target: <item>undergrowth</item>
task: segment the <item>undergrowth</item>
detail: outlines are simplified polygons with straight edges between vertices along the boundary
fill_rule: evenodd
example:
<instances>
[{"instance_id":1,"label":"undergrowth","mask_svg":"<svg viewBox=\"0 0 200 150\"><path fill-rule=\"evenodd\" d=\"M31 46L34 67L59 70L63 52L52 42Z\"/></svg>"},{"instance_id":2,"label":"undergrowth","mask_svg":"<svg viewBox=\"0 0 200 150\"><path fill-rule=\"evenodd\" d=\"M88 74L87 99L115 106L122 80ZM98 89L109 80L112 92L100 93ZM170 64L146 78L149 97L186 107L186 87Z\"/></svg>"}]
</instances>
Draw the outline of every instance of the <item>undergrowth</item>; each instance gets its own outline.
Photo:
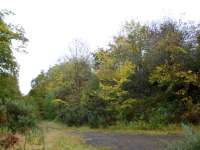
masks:
<instances>
[{"instance_id":1,"label":"undergrowth","mask_svg":"<svg viewBox=\"0 0 200 150\"><path fill-rule=\"evenodd\" d=\"M184 132L184 138L181 140L168 145L167 150L200 150L200 132L199 132L195 130L191 127L186 125L182 125Z\"/></svg>"}]
</instances>

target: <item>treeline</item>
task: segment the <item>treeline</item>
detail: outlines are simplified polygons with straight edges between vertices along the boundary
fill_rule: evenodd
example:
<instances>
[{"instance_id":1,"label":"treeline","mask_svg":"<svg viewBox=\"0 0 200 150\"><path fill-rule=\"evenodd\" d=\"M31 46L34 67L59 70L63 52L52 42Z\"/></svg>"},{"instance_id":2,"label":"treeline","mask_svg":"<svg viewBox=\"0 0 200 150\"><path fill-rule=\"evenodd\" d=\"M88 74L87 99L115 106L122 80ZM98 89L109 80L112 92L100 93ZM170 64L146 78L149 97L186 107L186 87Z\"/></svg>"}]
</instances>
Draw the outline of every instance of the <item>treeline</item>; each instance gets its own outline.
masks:
<instances>
[{"instance_id":1,"label":"treeline","mask_svg":"<svg viewBox=\"0 0 200 150\"><path fill-rule=\"evenodd\" d=\"M84 42L76 40L69 49L68 55L59 63L50 68L47 72L41 72L32 82L32 88L27 96L22 96L19 89L18 82L18 74L19 68L16 60L13 54L13 50L20 51L24 49L13 49L12 41L17 41L21 43L20 47L24 47L28 40L24 35L24 31L22 27L7 24L3 19L12 12L4 11L0 13L0 129L5 127L14 132L19 130L23 131L27 128L35 125L36 115L41 119L57 119L69 125L88 125L92 127L104 127L118 123L143 122L151 125L155 128L164 125L183 122L200 123L200 104L199 106L200 92L200 25L193 23L187 23L179 21L167 20L162 21L152 24L143 24L132 21L125 24L119 34L115 36L106 48L101 48L91 54Z\"/></svg>"},{"instance_id":2,"label":"treeline","mask_svg":"<svg viewBox=\"0 0 200 150\"><path fill-rule=\"evenodd\" d=\"M57 119L69 125L88 125L92 127L96 127L112 125L121 122L125 123L134 122L143 122L151 124L155 127L172 123L188 122L193 123L199 123L200 119L200 73L200 28L198 24L175 21L169 19L152 24L143 24L132 21L125 24L119 34L113 38L113 41L105 48L98 49L95 53L89 54L88 49L83 42L75 41L74 45L70 49L72 53L61 62L52 67L46 72L41 72L32 82L32 88L29 94L29 98L36 102L38 107L38 112L43 119Z\"/></svg>"}]
</instances>

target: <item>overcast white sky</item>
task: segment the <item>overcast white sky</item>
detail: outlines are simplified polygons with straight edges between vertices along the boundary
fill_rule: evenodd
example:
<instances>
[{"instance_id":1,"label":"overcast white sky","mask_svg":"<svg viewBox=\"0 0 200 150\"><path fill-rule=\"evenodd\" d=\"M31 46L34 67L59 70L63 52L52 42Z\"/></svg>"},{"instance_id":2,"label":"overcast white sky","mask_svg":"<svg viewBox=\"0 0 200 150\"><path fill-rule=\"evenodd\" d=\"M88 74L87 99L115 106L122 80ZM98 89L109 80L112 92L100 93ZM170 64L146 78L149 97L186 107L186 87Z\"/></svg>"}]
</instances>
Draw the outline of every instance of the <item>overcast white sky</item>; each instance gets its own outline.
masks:
<instances>
[{"instance_id":1,"label":"overcast white sky","mask_svg":"<svg viewBox=\"0 0 200 150\"><path fill-rule=\"evenodd\" d=\"M57 62L57 60L66 54L69 43L75 38L80 38L85 40L89 44L91 49L95 49L98 47L102 47L106 46L113 36L117 34L124 22L133 19L144 21L149 21L162 18L164 16L170 16L174 18L194 20L200 20L200 0L0 0L0 9L9 9L17 14L8 20L11 21L15 24L21 24L25 29L26 35L29 40L27 48L28 54L16 54L17 60L20 65L19 82L22 93L26 94L30 89L30 81L37 76L42 69L47 70L51 66Z\"/></svg>"}]
</instances>

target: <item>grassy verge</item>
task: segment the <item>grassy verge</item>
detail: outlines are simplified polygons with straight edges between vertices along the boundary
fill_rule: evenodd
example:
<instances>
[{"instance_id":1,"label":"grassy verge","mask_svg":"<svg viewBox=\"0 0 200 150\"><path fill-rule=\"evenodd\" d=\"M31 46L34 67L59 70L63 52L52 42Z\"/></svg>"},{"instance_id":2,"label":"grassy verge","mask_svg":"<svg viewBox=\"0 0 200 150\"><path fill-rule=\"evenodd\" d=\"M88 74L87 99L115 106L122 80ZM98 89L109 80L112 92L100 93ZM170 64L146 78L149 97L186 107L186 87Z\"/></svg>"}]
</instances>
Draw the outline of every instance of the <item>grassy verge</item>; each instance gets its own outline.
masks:
<instances>
[{"instance_id":1,"label":"grassy verge","mask_svg":"<svg viewBox=\"0 0 200 150\"><path fill-rule=\"evenodd\" d=\"M200 136L199 127L195 129L191 127L184 125L182 125L182 127L184 131L184 138L182 140L173 142L168 144L167 149L165 150L200 150Z\"/></svg>"},{"instance_id":2,"label":"grassy verge","mask_svg":"<svg viewBox=\"0 0 200 150\"><path fill-rule=\"evenodd\" d=\"M40 124L40 127L44 129L45 135L45 137L46 149L51 150L100 150L100 149L84 144L84 139L80 136L78 134L74 134L72 130L63 125L57 123L49 122L44 122ZM101 148L101 150L104 150L106 148Z\"/></svg>"},{"instance_id":3,"label":"grassy verge","mask_svg":"<svg viewBox=\"0 0 200 150\"><path fill-rule=\"evenodd\" d=\"M108 126L110 127L104 128L92 129L87 126L83 126L76 128L78 127L68 127L67 126L68 130L72 130L80 132L95 131L93 132L115 133L119 133L126 134L124 133L133 134L140 134L157 135L165 135L178 134L182 134L183 130L182 131L181 125L176 124L172 124L167 126L161 126L158 128L153 128L148 124L142 122L138 122L136 123L122 124L120 123L113 126ZM199 128L200 130L200 127Z\"/></svg>"},{"instance_id":4,"label":"grassy verge","mask_svg":"<svg viewBox=\"0 0 200 150\"><path fill-rule=\"evenodd\" d=\"M40 123L39 128L32 129L25 133L25 135L16 135L19 139L19 140L18 144L7 150L31 150L35 149L40 150L108 150L108 148L98 148L85 144L84 139L78 134L72 133L76 130L74 130L65 126L64 125L52 122L44 122ZM0 148L0 150L4 150L2 149Z\"/></svg>"},{"instance_id":5,"label":"grassy verge","mask_svg":"<svg viewBox=\"0 0 200 150\"><path fill-rule=\"evenodd\" d=\"M14 136L16 136L20 139L19 140L18 144L13 148L8 150L31 150L35 149L42 150L106 150L109 148L98 148L87 145L81 135L82 132L101 132L108 133L139 134L157 135L178 134L183 134L183 130L181 126L182 125L176 125L162 126L159 128L155 129L150 127L149 125L141 123L131 124L118 124L114 126L111 126L107 128L92 129L86 126L80 127L68 127L65 125L60 123L43 121L39 124L38 128L32 129L25 133L25 135L21 135L17 134ZM200 126L193 126L192 128L196 131L200 131ZM7 130L2 130L1 133L4 133Z\"/></svg>"}]
</instances>

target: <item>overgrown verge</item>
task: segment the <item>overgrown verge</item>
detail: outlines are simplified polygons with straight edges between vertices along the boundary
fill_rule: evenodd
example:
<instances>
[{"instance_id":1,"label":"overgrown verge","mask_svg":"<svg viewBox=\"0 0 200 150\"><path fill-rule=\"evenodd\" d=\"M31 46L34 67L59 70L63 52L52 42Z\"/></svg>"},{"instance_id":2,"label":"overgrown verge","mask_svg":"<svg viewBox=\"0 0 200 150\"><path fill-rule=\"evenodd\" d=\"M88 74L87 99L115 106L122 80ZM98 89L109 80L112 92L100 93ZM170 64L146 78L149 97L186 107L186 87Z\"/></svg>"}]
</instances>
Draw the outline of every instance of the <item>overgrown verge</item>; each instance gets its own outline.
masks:
<instances>
[{"instance_id":1,"label":"overgrown verge","mask_svg":"<svg viewBox=\"0 0 200 150\"><path fill-rule=\"evenodd\" d=\"M8 100L0 100L0 147L6 149L14 146L19 142L19 138L18 133L23 134L28 130L36 126L36 118L35 113L36 111L33 104L24 100L12 100L6 99Z\"/></svg>"},{"instance_id":2,"label":"overgrown verge","mask_svg":"<svg viewBox=\"0 0 200 150\"><path fill-rule=\"evenodd\" d=\"M52 122L40 122L38 126L34 128L32 128L20 135L16 135L14 136L18 138L18 143L9 147L8 146L8 150L31 150L35 149L40 150L108 150L105 148L96 148L88 145L84 143L84 139L77 134L73 134L74 129L70 129L66 128L66 126Z\"/></svg>"},{"instance_id":3,"label":"overgrown verge","mask_svg":"<svg viewBox=\"0 0 200 150\"><path fill-rule=\"evenodd\" d=\"M167 150L199 150L200 148L200 132L195 130L192 128L188 126L184 125L182 125L184 130L184 139L177 142L176 142L169 144L168 143L168 147Z\"/></svg>"}]
</instances>

